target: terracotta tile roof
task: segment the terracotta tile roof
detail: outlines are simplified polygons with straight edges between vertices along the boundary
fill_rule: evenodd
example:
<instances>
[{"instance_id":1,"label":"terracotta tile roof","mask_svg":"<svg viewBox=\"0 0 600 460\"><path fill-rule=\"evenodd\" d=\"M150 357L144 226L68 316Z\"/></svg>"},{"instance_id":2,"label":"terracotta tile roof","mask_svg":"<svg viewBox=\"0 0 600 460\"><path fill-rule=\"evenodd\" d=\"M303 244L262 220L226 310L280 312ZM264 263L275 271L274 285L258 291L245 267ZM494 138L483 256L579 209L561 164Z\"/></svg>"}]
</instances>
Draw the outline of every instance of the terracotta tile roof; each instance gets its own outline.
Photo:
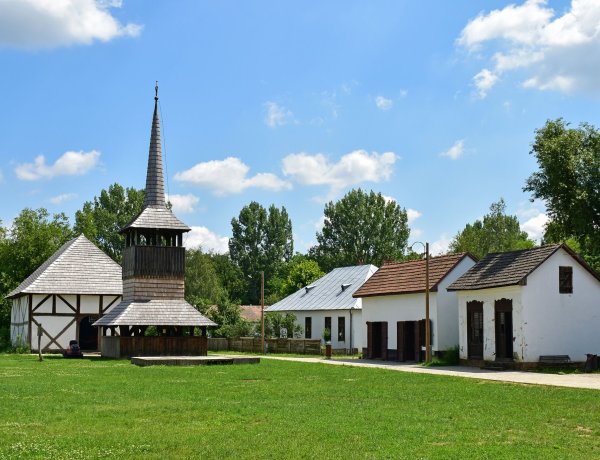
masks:
<instances>
[{"instance_id":1,"label":"terracotta tile roof","mask_svg":"<svg viewBox=\"0 0 600 460\"><path fill-rule=\"evenodd\" d=\"M25 293L38 294L92 294L122 295L121 266L115 262L82 234L78 237L67 242L60 248L15 289L8 294L9 298Z\"/></svg>"},{"instance_id":2,"label":"terracotta tile roof","mask_svg":"<svg viewBox=\"0 0 600 460\"><path fill-rule=\"evenodd\" d=\"M153 299L146 301L126 300L121 302L100 319L94 323L94 326L141 325L172 326L217 326L217 324L204 316L192 306L182 299Z\"/></svg>"},{"instance_id":3,"label":"terracotta tile roof","mask_svg":"<svg viewBox=\"0 0 600 460\"><path fill-rule=\"evenodd\" d=\"M241 316L244 320L252 322L255 321L260 321L261 317L261 305L241 305ZM265 306L265 310L269 307Z\"/></svg>"},{"instance_id":4,"label":"terracotta tile roof","mask_svg":"<svg viewBox=\"0 0 600 460\"><path fill-rule=\"evenodd\" d=\"M559 244L554 244L531 249L489 254L480 261L449 286L447 290L474 290L522 284L527 276L558 250L562 248L594 276L600 280L600 275L595 271L567 246Z\"/></svg>"},{"instance_id":5,"label":"terracotta tile roof","mask_svg":"<svg viewBox=\"0 0 600 460\"><path fill-rule=\"evenodd\" d=\"M404 262L393 262L384 265L354 293L353 297L366 297L425 292L426 265L424 259ZM429 285L430 291L435 292L440 281L461 261L466 257L475 258L467 253L460 253L429 258Z\"/></svg>"}]
</instances>

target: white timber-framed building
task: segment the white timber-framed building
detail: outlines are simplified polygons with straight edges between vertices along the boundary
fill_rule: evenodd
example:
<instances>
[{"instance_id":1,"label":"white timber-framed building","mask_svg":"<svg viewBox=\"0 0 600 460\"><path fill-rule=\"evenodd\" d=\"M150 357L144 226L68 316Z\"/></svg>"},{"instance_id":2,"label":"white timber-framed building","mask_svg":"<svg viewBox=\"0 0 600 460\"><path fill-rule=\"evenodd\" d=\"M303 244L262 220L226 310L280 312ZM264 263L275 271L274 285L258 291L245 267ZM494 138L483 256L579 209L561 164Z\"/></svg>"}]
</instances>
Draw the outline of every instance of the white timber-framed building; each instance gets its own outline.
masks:
<instances>
[{"instance_id":1,"label":"white timber-framed building","mask_svg":"<svg viewBox=\"0 0 600 460\"><path fill-rule=\"evenodd\" d=\"M122 296L121 267L83 235L81 235L67 242L17 287L6 296L12 300L10 335L12 346L26 346L38 351L38 334L41 330L40 348L44 352L64 352L67 348L70 340L77 340L84 351L99 351L99 330L91 325L120 302Z\"/></svg>"}]
</instances>

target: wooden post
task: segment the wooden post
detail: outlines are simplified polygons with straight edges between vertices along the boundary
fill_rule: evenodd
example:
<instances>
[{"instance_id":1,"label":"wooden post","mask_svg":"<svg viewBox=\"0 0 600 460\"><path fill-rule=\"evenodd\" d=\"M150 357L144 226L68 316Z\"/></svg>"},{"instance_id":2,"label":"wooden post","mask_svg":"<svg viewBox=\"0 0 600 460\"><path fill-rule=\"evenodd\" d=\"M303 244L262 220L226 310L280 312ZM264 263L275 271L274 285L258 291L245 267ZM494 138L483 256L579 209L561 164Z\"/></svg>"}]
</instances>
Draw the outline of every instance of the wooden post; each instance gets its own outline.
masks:
<instances>
[{"instance_id":1,"label":"wooden post","mask_svg":"<svg viewBox=\"0 0 600 460\"><path fill-rule=\"evenodd\" d=\"M38 341L38 355L40 363L43 360L41 348L41 339L43 331L41 324L38 324L38 335L37 333Z\"/></svg>"},{"instance_id":2,"label":"wooden post","mask_svg":"<svg viewBox=\"0 0 600 460\"><path fill-rule=\"evenodd\" d=\"M426 278L425 282L426 306L425 338L426 342L426 351L425 362L430 364L431 360L430 332L429 306L429 244L428 242L425 243L426 261Z\"/></svg>"},{"instance_id":3,"label":"wooden post","mask_svg":"<svg viewBox=\"0 0 600 460\"><path fill-rule=\"evenodd\" d=\"M265 341L265 335L264 312L264 271L261 271L261 333L262 353L264 354L266 350Z\"/></svg>"}]
</instances>

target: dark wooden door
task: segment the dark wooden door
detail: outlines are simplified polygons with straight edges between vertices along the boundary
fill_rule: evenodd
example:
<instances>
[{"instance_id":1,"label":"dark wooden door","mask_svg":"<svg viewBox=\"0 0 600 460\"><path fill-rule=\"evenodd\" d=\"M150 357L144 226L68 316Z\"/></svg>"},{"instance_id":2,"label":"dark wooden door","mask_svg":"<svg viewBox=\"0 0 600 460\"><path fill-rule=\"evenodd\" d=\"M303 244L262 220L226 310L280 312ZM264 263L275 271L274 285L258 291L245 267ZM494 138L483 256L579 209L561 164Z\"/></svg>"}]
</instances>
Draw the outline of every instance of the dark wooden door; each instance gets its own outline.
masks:
<instances>
[{"instance_id":1,"label":"dark wooden door","mask_svg":"<svg viewBox=\"0 0 600 460\"><path fill-rule=\"evenodd\" d=\"M387 354L388 346L388 323L386 322L381 322L380 325L380 335L381 339L380 350L380 356L383 360L387 360L388 358L388 352Z\"/></svg>"},{"instance_id":2,"label":"dark wooden door","mask_svg":"<svg viewBox=\"0 0 600 460\"><path fill-rule=\"evenodd\" d=\"M372 359L373 357L373 332L374 326L373 328L374 323L372 322L367 322L367 359Z\"/></svg>"},{"instance_id":3,"label":"dark wooden door","mask_svg":"<svg viewBox=\"0 0 600 460\"><path fill-rule=\"evenodd\" d=\"M512 316L512 299L501 299L495 301L495 327L496 349L496 360L513 360L513 339Z\"/></svg>"},{"instance_id":4,"label":"dark wooden door","mask_svg":"<svg viewBox=\"0 0 600 460\"><path fill-rule=\"evenodd\" d=\"M406 361L407 359L405 356L405 347L406 335L407 323L404 321L397 321L397 350L396 359L399 361Z\"/></svg>"},{"instance_id":5,"label":"dark wooden door","mask_svg":"<svg viewBox=\"0 0 600 460\"><path fill-rule=\"evenodd\" d=\"M467 338L468 358L475 359L483 359L483 302L477 301L467 302Z\"/></svg>"},{"instance_id":6,"label":"dark wooden door","mask_svg":"<svg viewBox=\"0 0 600 460\"><path fill-rule=\"evenodd\" d=\"M79 327L79 333L78 342L81 349L87 351L98 351L98 339L99 329L91 325L98 319L97 316L85 316L80 320Z\"/></svg>"},{"instance_id":7,"label":"dark wooden door","mask_svg":"<svg viewBox=\"0 0 600 460\"><path fill-rule=\"evenodd\" d=\"M421 361L421 351L422 341L424 342L424 338L422 338L421 333L420 321L413 321L414 335L414 361Z\"/></svg>"}]
</instances>

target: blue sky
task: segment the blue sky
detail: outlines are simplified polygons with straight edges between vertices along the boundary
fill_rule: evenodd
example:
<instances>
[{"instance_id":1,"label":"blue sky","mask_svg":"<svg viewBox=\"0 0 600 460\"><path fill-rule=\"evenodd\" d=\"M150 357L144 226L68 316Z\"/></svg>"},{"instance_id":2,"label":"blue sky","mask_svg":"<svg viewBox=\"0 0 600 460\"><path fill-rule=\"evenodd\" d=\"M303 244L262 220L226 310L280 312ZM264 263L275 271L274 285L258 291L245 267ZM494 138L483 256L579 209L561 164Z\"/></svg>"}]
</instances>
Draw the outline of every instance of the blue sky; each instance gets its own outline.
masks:
<instances>
[{"instance_id":1,"label":"blue sky","mask_svg":"<svg viewBox=\"0 0 600 460\"><path fill-rule=\"evenodd\" d=\"M285 206L292 218L296 250L303 252L315 242L326 201L338 199L355 187L380 192L410 211L411 240L430 241L438 253L464 225L486 214L491 203L503 197L511 214L517 214L524 229L539 238L546 217L544 203L531 203L521 187L537 166L529 152L534 133L547 119L562 117L576 125L584 121L597 126L600 58L600 2L589 0L557 1L449 1L311 2L155 0L91 1L0 0L0 85L2 92L0 151L0 219L7 225L24 207L63 211L73 219L75 211L114 182L139 188L144 186L155 82L159 81L168 188L177 215L193 229L186 243L224 252L232 218L250 201Z\"/></svg>"}]
</instances>

